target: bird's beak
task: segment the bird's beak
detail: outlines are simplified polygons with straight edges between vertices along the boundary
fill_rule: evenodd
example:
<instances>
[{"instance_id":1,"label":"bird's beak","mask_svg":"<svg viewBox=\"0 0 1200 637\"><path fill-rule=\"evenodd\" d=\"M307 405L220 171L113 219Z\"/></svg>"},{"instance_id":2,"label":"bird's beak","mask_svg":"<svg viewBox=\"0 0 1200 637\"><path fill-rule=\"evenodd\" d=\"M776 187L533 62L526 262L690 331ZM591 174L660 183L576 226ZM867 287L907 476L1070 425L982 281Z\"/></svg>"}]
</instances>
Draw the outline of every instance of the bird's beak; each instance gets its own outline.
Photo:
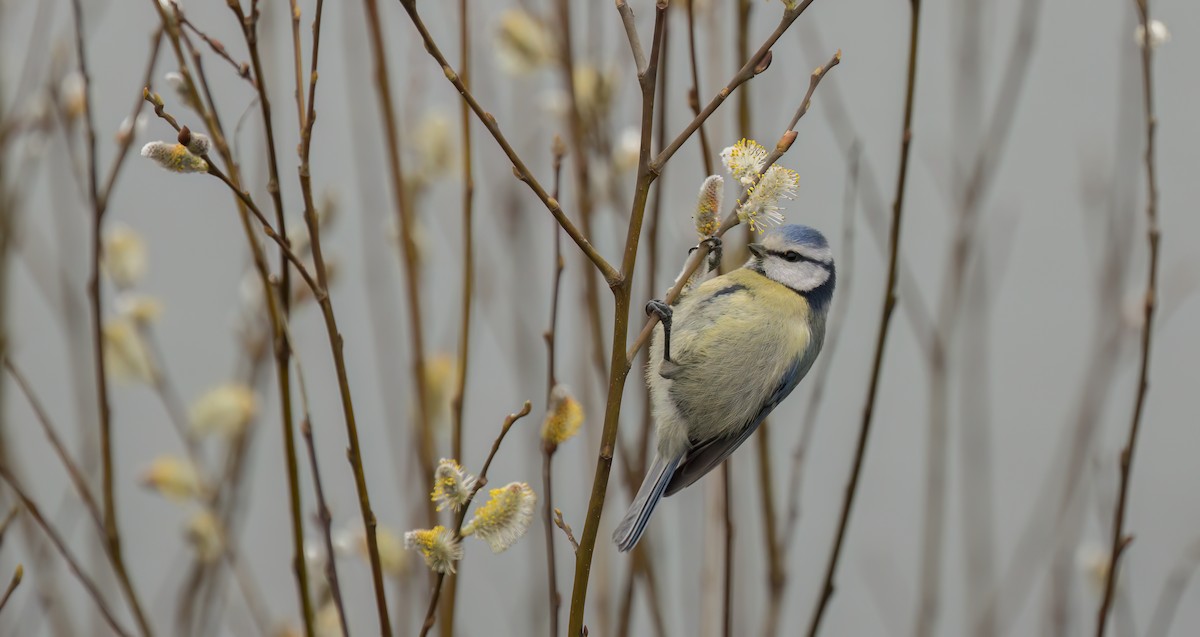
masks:
<instances>
[{"instance_id":1,"label":"bird's beak","mask_svg":"<svg viewBox=\"0 0 1200 637\"><path fill-rule=\"evenodd\" d=\"M758 258L763 258L767 255L764 246L760 243L750 243L747 247L754 256Z\"/></svg>"}]
</instances>

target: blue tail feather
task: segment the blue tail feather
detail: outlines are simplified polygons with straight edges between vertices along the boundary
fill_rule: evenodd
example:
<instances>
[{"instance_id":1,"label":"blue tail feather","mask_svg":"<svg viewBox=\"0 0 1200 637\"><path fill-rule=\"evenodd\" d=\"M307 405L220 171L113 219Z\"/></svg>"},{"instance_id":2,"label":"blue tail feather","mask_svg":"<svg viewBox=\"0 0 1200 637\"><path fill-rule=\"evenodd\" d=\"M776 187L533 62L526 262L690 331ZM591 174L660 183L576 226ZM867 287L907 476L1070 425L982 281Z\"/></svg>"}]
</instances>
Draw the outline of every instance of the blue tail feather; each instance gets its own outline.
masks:
<instances>
[{"instance_id":1,"label":"blue tail feather","mask_svg":"<svg viewBox=\"0 0 1200 637\"><path fill-rule=\"evenodd\" d=\"M679 465L680 458L665 460L656 455L653 463L635 497L625 515L613 533L613 540L622 552L631 550L639 540L655 507L665 491Z\"/></svg>"}]
</instances>

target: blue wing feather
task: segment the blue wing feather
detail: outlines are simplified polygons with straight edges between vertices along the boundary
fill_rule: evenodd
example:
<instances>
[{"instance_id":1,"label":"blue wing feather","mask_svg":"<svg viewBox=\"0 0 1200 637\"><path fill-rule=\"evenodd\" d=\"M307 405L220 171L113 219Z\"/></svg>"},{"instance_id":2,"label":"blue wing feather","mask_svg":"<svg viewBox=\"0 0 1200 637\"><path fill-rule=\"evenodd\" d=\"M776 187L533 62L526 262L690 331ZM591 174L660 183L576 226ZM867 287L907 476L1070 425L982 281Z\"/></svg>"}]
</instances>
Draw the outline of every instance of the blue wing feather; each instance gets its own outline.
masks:
<instances>
[{"instance_id":1,"label":"blue wing feather","mask_svg":"<svg viewBox=\"0 0 1200 637\"><path fill-rule=\"evenodd\" d=\"M774 408L790 394L807 372L815 358L815 348L810 347L808 352L796 359L784 374L775 390L751 420L734 435L701 442L688 451L680 463L665 490L664 495L669 496L691 485L726 459L744 442L753 434Z\"/></svg>"}]
</instances>

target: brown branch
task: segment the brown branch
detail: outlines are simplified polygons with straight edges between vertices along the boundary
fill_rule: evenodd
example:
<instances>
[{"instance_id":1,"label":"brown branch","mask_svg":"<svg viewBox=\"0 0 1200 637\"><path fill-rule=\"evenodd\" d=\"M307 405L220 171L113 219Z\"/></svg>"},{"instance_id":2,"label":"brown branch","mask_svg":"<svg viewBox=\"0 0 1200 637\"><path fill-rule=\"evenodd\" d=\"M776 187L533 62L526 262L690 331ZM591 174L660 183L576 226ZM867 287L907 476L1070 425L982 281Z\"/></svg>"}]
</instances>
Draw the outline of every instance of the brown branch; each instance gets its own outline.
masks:
<instances>
[{"instance_id":1,"label":"brown branch","mask_svg":"<svg viewBox=\"0 0 1200 637\"><path fill-rule=\"evenodd\" d=\"M456 539L461 538L461 530L470 506L475 496L487 483L486 474L503 440L515 422L531 412L532 405L531 401L525 401L520 411L510 414L505 418L500 432L495 440L478 476L469 496L459 512L455 524L454 530ZM425 637L434 624L441 590L445 577L445 573L439 573L433 586L430 600L420 634L421 637Z\"/></svg>"},{"instance_id":2,"label":"brown branch","mask_svg":"<svg viewBox=\"0 0 1200 637\"><path fill-rule=\"evenodd\" d=\"M0 464L0 479L7 483L21 501L24 507L48 536L73 573L93 600L108 625L121 637L132 637L132 633L120 626L96 584L83 570L61 536L49 524L37 506L22 488L6 466Z\"/></svg>"},{"instance_id":3,"label":"brown branch","mask_svg":"<svg viewBox=\"0 0 1200 637\"><path fill-rule=\"evenodd\" d=\"M690 66L692 86L688 94L688 103L694 118L700 116L699 95L701 91L696 48L695 25L695 2L688 1L686 6L687 16L687 28ZM704 177L714 174L713 165L713 156L708 138L702 123L698 127L702 165L704 172Z\"/></svg>"},{"instance_id":4,"label":"brown branch","mask_svg":"<svg viewBox=\"0 0 1200 637\"><path fill-rule=\"evenodd\" d=\"M647 66L646 56L637 31L635 17L626 0L616 0L616 7L619 13L626 36L630 46L635 65L635 72L640 76L645 73Z\"/></svg>"},{"instance_id":5,"label":"brown branch","mask_svg":"<svg viewBox=\"0 0 1200 637\"><path fill-rule=\"evenodd\" d=\"M1175 615L1181 600L1190 580L1200 564L1200 541L1194 541L1183 553L1180 559L1176 561L1163 587L1148 625L1145 635L1149 637L1167 637Z\"/></svg>"},{"instance_id":6,"label":"brown branch","mask_svg":"<svg viewBox=\"0 0 1200 637\"><path fill-rule=\"evenodd\" d=\"M885 288L870 380L854 458L836 534L820 592L807 634L811 637L817 636L823 615L834 592L834 580L850 517L868 442L889 328L896 303L896 287L898 276L898 258L901 225L912 137L912 123L916 81L917 55L919 39L920 0L910 0L911 13L905 103L901 136L899 168L892 211L887 282Z\"/></svg>"},{"instance_id":7,"label":"brown branch","mask_svg":"<svg viewBox=\"0 0 1200 637\"><path fill-rule=\"evenodd\" d=\"M717 109L741 85L766 69L764 62L769 60L771 48L776 42L808 7L814 0L804 0L794 7L786 8L775 30L735 74L730 80L674 139L670 144L659 152L649 166L652 181L658 177L666 163L683 144Z\"/></svg>"},{"instance_id":8,"label":"brown branch","mask_svg":"<svg viewBox=\"0 0 1200 637\"><path fill-rule=\"evenodd\" d=\"M666 20L667 4L665 0L657 2L651 53L646 68L638 77L642 100L640 145L636 183L621 269L620 283L614 287L614 316L608 393L600 446L580 547L576 555L576 564L569 618L568 636L574 637L584 633L584 616L591 566L617 438L620 407L625 383L630 367L630 357L625 357L624 346L627 337L632 279L636 263L638 243L652 179L649 167L658 71Z\"/></svg>"},{"instance_id":9,"label":"brown branch","mask_svg":"<svg viewBox=\"0 0 1200 637\"><path fill-rule=\"evenodd\" d=\"M138 95L129 115L130 131L119 143L119 147L115 158L111 164L103 187L99 193L105 208L121 169L136 138L135 132L137 119L140 115L144 100ZM159 28L152 37L151 50L149 54L141 82L138 86L144 87L150 84L157 61L163 37L163 30Z\"/></svg>"},{"instance_id":10,"label":"brown branch","mask_svg":"<svg viewBox=\"0 0 1200 637\"><path fill-rule=\"evenodd\" d=\"M325 575L329 582L331 596L337 609L342 633L346 636L350 635L338 577L332 537L332 516L325 497L320 475L311 426L311 419L307 404L304 405L305 415L299 427L306 446L317 500L317 516L321 525L327 559L325 563Z\"/></svg>"},{"instance_id":11,"label":"brown branch","mask_svg":"<svg viewBox=\"0 0 1200 637\"><path fill-rule=\"evenodd\" d=\"M426 49L439 65L447 79L452 83L479 119L489 131L513 164L515 173L535 194L604 277L610 287L619 283L619 272L604 259L590 242L566 215L557 199L551 197L533 175L502 133L495 118L483 108L463 81L461 76L446 60L418 13L415 0L399 0L423 39Z\"/></svg>"},{"instance_id":12,"label":"brown branch","mask_svg":"<svg viewBox=\"0 0 1200 637\"><path fill-rule=\"evenodd\" d=\"M466 101L460 101L460 121L462 141L462 165L463 177L462 210L463 230L461 312L459 331L459 343L454 390L451 400L451 443L452 457L458 459L463 458L463 419L470 347L470 333L474 279L473 212L474 186L472 161L471 112ZM469 87L470 56L469 17L467 0L459 0L460 21L459 28L459 47L462 83ZM442 615L441 633L443 637L453 637L459 575L455 575L447 585L446 601L441 604Z\"/></svg>"},{"instance_id":13,"label":"brown branch","mask_svg":"<svg viewBox=\"0 0 1200 637\"><path fill-rule=\"evenodd\" d=\"M574 551L578 552L579 548L578 540L574 537L572 528L564 520L561 510L555 507L554 512L554 525L561 529L572 546Z\"/></svg>"},{"instance_id":14,"label":"brown branch","mask_svg":"<svg viewBox=\"0 0 1200 637\"><path fill-rule=\"evenodd\" d=\"M561 600L561 596L558 590L556 561L553 540L553 518L552 459L558 445L542 440L543 514L546 548L550 620L549 624L551 637L558 637ZM555 372L555 358L559 300L564 261L562 255L561 229L554 225L554 272L551 295L549 326L544 335L547 351L547 379L546 406L547 418L551 407L551 396L558 381ZM553 196L557 200L560 189L562 161L565 149L560 137L555 136L553 147Z\"/></svg>"},{"instance_id":15,"label":"brown branch","mask_svg":"<svg viewBox=\"0 0 1200 637\"><path fill-rule=\"evenodd\" d=\"M249 64L244 62L240 63L234 60L220 41L210 37L184 16L180 12L178 24L189 29L209 46L212 51L234 68L237 75L248 82L253 89L258 90L258 82L251 76Z\"/></svg>"},{"instance_id":16,"label":"brown branch","mask_svg":"<svg viewBox=\"0 0 1200 637\"><path fill-rule=\"evenodd\" d=\"M1143 309L1139 373L1136 397L1127 439L1119 457L1120 481L1117 504L1114 511L1110 565L1105 584L1105 591L1098 615L1096 636L1104 637L1109 611L1113 600L1122 554L1133 538L1124 532L1125 518L1132 472L1132 464L1148 390L1148 376L1150 363L1153 323L1156 305L1160 234L1158 215L1158 188L1156 158L1156 114L1154 102L1153 67L1153 44L1151 40L1150 25L1149 0L1135 0L1139 21L1144 34L1141 58L1146 141L1144 159L1147 188L1146 218L1149 249L1148 268Z\"/></svg>"},{"instance_id":17,"label":"brown branch","mask_svg":"<svg viewBox=\"0 0 1200 637\"><path fill-rule=\"evenodd\" d=\"M91 80L87 65L87 53L84 38L84 19L81 0L72 0L75 44L80 75L83 80L83 100L87 147L87 172L88 196L92 208L90 268L87 289L90 307L91 329L98 409L102 472L102 493L104 532L104 542L117 579L143 636L150 637L153 633L134 588L123 559L117 516L113 459L111 410L107 372L104 361L103 342L103 310L100 284L100 263L102 251L102 227L107 205L107 192L102 197L98 180L97 143L91 97Z\"/></svg>"},{"instance_id":18,"label":"brown branch","mask_svg":"<svg viewBox=\"0 0 1200 637\"><path fill-rule=\"evenodd\" d=\"M10 582L3 595L0 599L0 613L5 608L12 594L22 581L24 573L24 568L22 564L18 563Z\"/></svg>"},{"instance_id":19,"label":"brown branch","mask_svg":"<svg viewBox=\"0 0 1200 637\"><path fill-rule=\"evenodd\" d=\"M6 357L3 361L3 365L16 383L32 409L37 420L73 484L97 528L100 533L104 533L105 528L100 508L88 485L87 480L82 469L70 455L53 425L42 403L34 393L28 380L15 365L11 359Z\"/></svg>"}]
</instances>

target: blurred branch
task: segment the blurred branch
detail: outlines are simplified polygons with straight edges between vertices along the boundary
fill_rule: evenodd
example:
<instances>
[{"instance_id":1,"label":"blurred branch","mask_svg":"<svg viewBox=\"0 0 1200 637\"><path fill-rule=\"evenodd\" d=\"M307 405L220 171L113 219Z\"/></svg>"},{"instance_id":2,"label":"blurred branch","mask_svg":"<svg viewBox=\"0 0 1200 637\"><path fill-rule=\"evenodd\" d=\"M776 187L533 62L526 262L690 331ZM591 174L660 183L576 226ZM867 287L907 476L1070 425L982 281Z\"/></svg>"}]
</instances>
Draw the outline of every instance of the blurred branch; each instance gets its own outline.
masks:
<instances>
[{"instance_id":1,"label":"blurred branch","mask_svg":"<svg viewBox=\"0 0 1200 637\"><path fill-rule=\"evenodd\" d=\"M558 590L555 551L553 541L553 510L552 461L557 445L543 439L542 447L543 465L542 463L544 525L545 529L550 620L550 637L558 637L561 600L561 596ZM544 335L547 351L547 374L546 413L548 418L551 408L551 397L557 383L555 361L559 300L564 261L562 254L561 229L555 224L554 229L554 275L552 281L549 325ZM560 138L556 136L553 145L553 195L556 200L559 196L562 162L565 149Z\"/></svg>"},{"instance_id":2,"label":"blurred branch","mask_svg":"<svg viewBox=\"0 0 1200 637\"><path fill-rule=\"evenodd\" d=\"M838 526L820 593L807 634L811 637L817 636L823 615L834 592L834 580L862 468L870 432L891 318L895 307L901 225L912 137L912 124L916 82L917 57L919 38L920 0L910 0L911 13L907 71L907 81L896 190L892 212L887 281L885 288L868 392L864 407L856 450Z\"/></svg>"},{"instance_id":3,"label":"blurred branch","mask_svg":"<svg viewBox=\"0 0 1200 637\"><path fill-rule=\"evenodd\" d=\"M311 417L304 388L303 376L298 372L304 409L304 416L300 424L300 431L306 445L317 501L317 517L321 526L326 554L325 567L325 576L329 582L330 592L338 613L339 623L344 636L350 636L347 618L341 592L332 537L332 519L330 510L326 501L320 475L311 426Z\"/></svg>"},{"instance_id":4,"label":"blurred branch","mask_svg":"<svg viewBox=\"0 0 1200 637\"><path fill-rule=\"evenodd\" d=\"M1146 637L1167 637L1175 615L1181 600L1190 580L1200 564L1200 540L1193 542L1185 551L1182 557L1175 562L1167 579L1164 583L1146 632Z\"/></svg>"},{"instance_id":5,"label":"blurred branch","mask_svg":"<svg viewBox=\"0 0 1200 637\"><path fill-rule=\"evenodd\" d=\"M1122 554L1133 538L1124 533L1125 518L1133 460L1147 394L1153 322L1156 304L1160 233L1158 218L1158 188L1156 158L1156 113L1154 105L1153 54L1149 0L1135 0L1140 25L1144 34L1144 41L1141 47L1141 59L1143 86L1143 100L1146 135L1144 157L1147 186L1146 218L1149 249L1148 266L1141 330L1141 348L1137 392L1126 443L1120 454L1120 483L1117 503L1114 513L1111 552L1103 599L1098 612L1096 637L1104 637L1110 607L1112 603Z\"/></svg>"},{"instance_id":6,"label":"blurred branch","mask_svg":"<svg viewBox=\"0 0 1200 637\"><path fill-rule=\"evenodd\" d=\"M0 465L0 479L7 483L21 501L24 507L49 538L72 572L80 582L93 600L105 621L120 637L132 637L131 633L120 626L96 584L82 569L62 538L49 524L37 506L18 483L6 465Z\"/></svg>"},{"instance_id":7,"label":"blurred branch","mask_svg":"<svg viewBox=\"0 0 1200 637\"><path fill-rule=\"evenodd\" d=\"M81 0L72 0L75 47L79 72L82 79L83 107L86 140L87 190L92 210L90 231L91 249L87 290L91 316L92 351L97 395L102 473L102 495L104 530L104 542L118 582L143 636L150 637L153 633L128 572L123 557L117 515L113 458L111 410L107 372L104 359L103 315L102 296L100 286L100 263L102 251L102 226L107 207L108 192L101 193L98 175L97 143L91 92L91 80L87 64L87 53L84 37L84 18ZM118 164L128 148L126 144L117 160ZM149 66L153 66L153 53Z\"/></svg>"},{"instance_id":8,"label":"blurred branch","mask_svg":"<svg viewBox=\"0 0 1200 637\"><path fill-rule=\"evenodd\" d=\"M22 564L18 563L10 582L3 595L0 599L0 613L5 608L12 594L22 581L24 573L24 568Z\"/></svg>"},{"instance_id":9,"label":"blurred branch","mask_svg":"<svg viewBox=\"0 0 1200 637\"><path fill-rule=\"evenodd\" d=\"M463 418L470 349L470 333L474 279L473 213L474 183L472 160L471 113L469 105L460 99L460 129L462 148L463 189L462 194L462 218L463 228L461 312L459 331L459 345L453 394L451 398L451 456L456 459L463 459ZM470 86L470 44L468 0L459 0L459 49L462 81L464 86ZM447 600L442 605L441 634L445 637L454 637L454 621L459 579L457 575L448 582ZM556 189L554 197L558 197Z\"/></svg>"},{"instance_id":10,"label":"blurred branch","mask_svg":"<svg viewBox=\"0 0 1200 637\"><path fill-rule=\"evenodd\" d=\"M589 259L597 268L611 287L619 282L619 273L599 253L584 235L570 220L563 211L558 201L550 196L521 159L501 131L494 116L486 112L463 81L461 76L446 60L418 13L415 0L399 0L424 41L426 49L439 65L448 81L452 83L509 158L519 179L528 185Z\"/></svg>"}]
</instances>

